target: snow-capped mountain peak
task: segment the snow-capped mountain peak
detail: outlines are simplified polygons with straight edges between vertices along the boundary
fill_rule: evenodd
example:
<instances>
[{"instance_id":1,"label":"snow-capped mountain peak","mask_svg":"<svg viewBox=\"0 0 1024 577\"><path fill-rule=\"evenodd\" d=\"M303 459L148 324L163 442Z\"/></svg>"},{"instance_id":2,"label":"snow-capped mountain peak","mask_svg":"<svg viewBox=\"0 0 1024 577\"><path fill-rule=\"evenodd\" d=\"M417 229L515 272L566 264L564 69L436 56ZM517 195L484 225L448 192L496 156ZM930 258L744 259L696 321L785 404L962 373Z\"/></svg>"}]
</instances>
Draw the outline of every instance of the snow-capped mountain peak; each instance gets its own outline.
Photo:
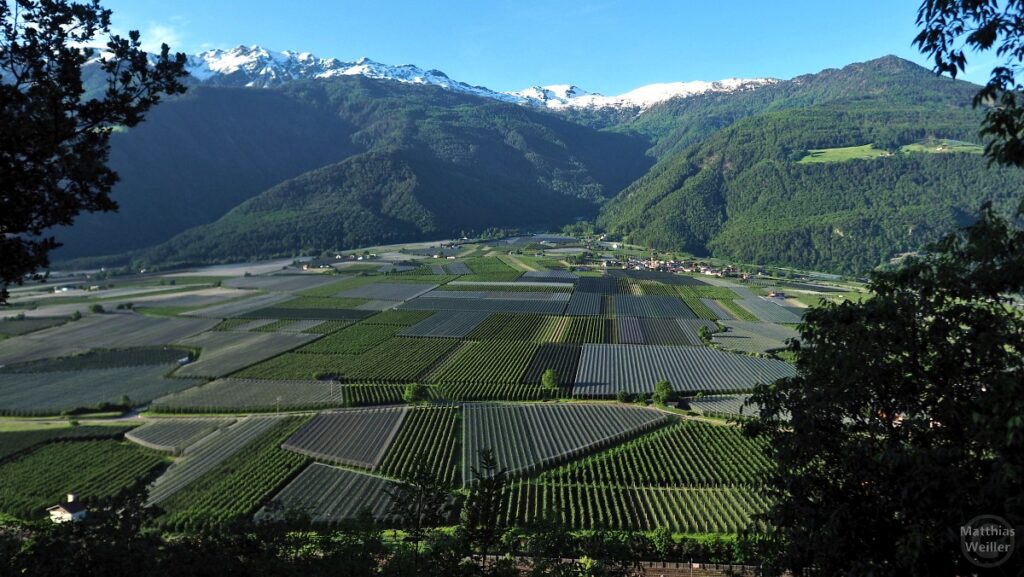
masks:
<instances>
[{"instance_id":1,"label":"snow-capped mountain peak","mask_svg":"<svg viewBox=\"0 0 1024 577\"><path fill-rule=\"evenodd\" d=\"M296 80L358 75L370 78L438 86L444 89L517 104L553 109L578 108L611 108L641 112L653 105L666 100L714 92L731 92L753 89L778 82L774 79L745 79L731 78L714 82L693 81L652 84L615 96L606 96L590 92L569 84L537 86L514 92L500 92L455 81L439 70L425 70L411 64L392 66L363 57L353 62L346 62L333 58L320 58L307 52L271 51L257 45L236 47L229 50L210 50L189 57L187 67L190 74L202 84L254 87L274 87Z\"/></svg>"}]
</instances>

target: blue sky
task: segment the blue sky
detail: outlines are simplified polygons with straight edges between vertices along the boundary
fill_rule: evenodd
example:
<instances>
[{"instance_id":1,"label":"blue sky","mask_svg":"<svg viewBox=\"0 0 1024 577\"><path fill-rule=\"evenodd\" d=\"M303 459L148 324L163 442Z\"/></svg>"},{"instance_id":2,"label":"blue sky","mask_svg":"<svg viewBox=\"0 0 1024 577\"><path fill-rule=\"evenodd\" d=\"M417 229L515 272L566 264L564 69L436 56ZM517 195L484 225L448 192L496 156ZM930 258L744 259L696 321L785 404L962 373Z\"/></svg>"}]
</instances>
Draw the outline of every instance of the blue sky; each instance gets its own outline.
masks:
<instances>
[{"instance_id":1,"label":"blue sky","mask_svg":"<svg viewBox=\"0 0 1024 577\"><path fill-rule=\"evenodd\" d=\"M811 1L800 0L668 1L638 0L439 0L395 1L299 0L291 2L256 0L240 2L221 0L103 0L104 6L112 9L117 30L139 29L148 43L168 42L173 49L193 53L206 49L258 44L270 49L312 52L319 56L351 60L364 56L389 64L412 64L441 70L456 79L498 90L517 90L533 85L574 84L591 91L615 95L644 84L684 80L713 80L733 76L786 78L891 54L929 65L912 45L918 2L909 0ZM984 81L990 61L978 58L964 78L977 82Z\"/></svg>"}]
</instances>

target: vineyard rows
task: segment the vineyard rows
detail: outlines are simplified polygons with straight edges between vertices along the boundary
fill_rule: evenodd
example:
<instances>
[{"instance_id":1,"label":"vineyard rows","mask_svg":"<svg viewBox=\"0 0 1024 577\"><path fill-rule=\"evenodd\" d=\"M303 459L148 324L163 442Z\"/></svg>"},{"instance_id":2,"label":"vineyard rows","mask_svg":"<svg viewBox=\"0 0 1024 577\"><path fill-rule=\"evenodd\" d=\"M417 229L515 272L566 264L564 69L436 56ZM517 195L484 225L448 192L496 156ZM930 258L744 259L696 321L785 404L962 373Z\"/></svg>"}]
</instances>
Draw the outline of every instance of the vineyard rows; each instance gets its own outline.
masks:
<instances>
[{"instance_id":1,"label":"vineyard rows","mask_svg":"<svg viewBox=\"0 0 1024 577\"><path fill-rule=\"evenodd\" d=\"M723 317L718 314L705 303L705 299L694 298L690 297L682 297L684 304L700 319L713 321Z\"/></svg>"},{"instance_id":2,"label":"vineyard rows","mask_svg":"<svg viewBox=\"0 0 1024 577\"><path fill-rule=\"evenodd\" d=\"M602 314L603 295L596 293L574 292L570 299L565 314L571 316L597 316Z\"/></svg>"},{"instance_id":3,"label":"vineyard rows","mask_svg":"<svg viewBox=\"0 0 1024 577\"><path fill-rule=\"evenodd\" d=\"M534 343L507 341L466 342L449 360L445 362L433 376L433 382L448 384L457 383L518 384L526 371L533 356L540 346Z\"/></svg>"},{"instance_id":4,"label":"vineyard rows","mask_svg":"<svg viewBox=\"0 0 1024 577\"><path fill-rule=\"evenodd\" d=\"M769 463L763 453L764 443L749 439L739 427L715 425L693 421L684 421L629 442L546 472L541 476L546 480L567 483L602 485L677 487L684 486L756 486L762 474L768 469Z\"/></svg>"},{"instance_id":5,"label":"vineyard rows","mask_svg":"<svg viewBox=\"0 0 1024 577\"><path fill-rule=\"evenodd\" d=\"M674 287L680 297L687 298L702 299L704 298L716 300L733 300L741 297L736 292L725 286L699 285L678 285Z\"/></svg>"},{"instance_id":6,"label":"vineyard rows","mask_svg":"<svg viewBox=\"0 0 1024 577\"><path fill-rule=\"evenodd\" d=\"M199 359L176 370L175 377L221 377L253 364L308 343L316 337L312 335L277 333L207 332L200 335L179 341L183 345L201 349Z\"/></svg>"},{"instance_id":7,"label":"vineyard rows","mask_svg":"<svg viewBox=\"0 0 1024 577\"><path fill-rule=\"evenodd\" d=\"M123 427L115 426L69 426L67 427L55 427L43 429L32 429L21 431L11 431L0 434L0 462L4 461L25 451L42 444L59 440L118 438L132 427L128 426Z\"/></svg>"},{"instance_id":8,"label":"vineyard rows","mask_svg":"<svg viewBox=\"0 0 1024 577\"><path fill-rule=\"evenodd\" d=\"M49 359L45 359L5 365L0 365L0 374L62 372L94 370L172 364L189 355L189 351L181 348L165 347L140 347L136 348L107 350L95 350L76 355Z\"/></svg>"},{"instance_id":9,"label":"vineyard rows","mask_svg":"<svg viewBox=\"0 0 1024 577\"><path fill-rule=\"evenodd\" d=\"M15 374L0 373L0 414L25 416L58 414L63 411L86 407L95 408L106 403L119 404L123 396L128 395L132 403L143 403L155 398L199 384L197 380L164 378L176 365L155 365L142 367L128 367L82 371Z\"/></svg>"},{"instance_id":10,"label":"vineyard rows","mask_svg":"<svg viewBox=\"0 0 1024 577\"><path fill-rule=\"evenodd\" d=\"M695 314L687 308L680 298L673 296L649 296L613 295L614 313L620 317L645 317L668 318L696 318Z\"/></svg>"},{"instance_id":11,"label":"vineyard rows","mask_svg":"<svg viewBox=\"0 0 1024 577\"><path fill-rule=\"evenodd\" d=\"M417 337L458 338L464 337L492 314L484 311L465 312L461 311L444 310L435 313L430 317L410 327L406 328L400 333L404 336Z\"/></svg>"},{"instance_id":12,"label":"vineyard rows","mask_svg":"<svg viewBox=\"0 0 1024 577\"><path fill-rule=\"evenodd\" d=\"M575 282L579 277L571 272L562 270L544 270L540 271L530 271L523 273L520 279L524 281L555 282Z\"/></svg>"},{"instance_id":13,"label":"vineyard rows","mask_svg":"<svg viewBox=\"0 0 1024 577\"><path fill-rule=\"evenodd\" d=\"M746 405L751 395L711 395L688 401L693 409L706 415L730 418L737 417L756 418L760 411L758 404Z\"/></svg>"},{"instance_id":14,"label":"vineyard rows","mask_svg":"<svg viewBox=\"0 0 1024 577\"><path fill-rule=\"evenodd\" d=\"M520 315L504 313L496 313L491 315L468 335L469 340L509 340L535 342L549 342L555 340L562 321L560 317L533 315Z\"/></svg>"},{"instance_id":15,"label":"vineyard rows","mask_svg":"<svg viewBox=\"0 0 1024 577\"><path fill-rule=\"evenodd\" d=\"M298 308L268 307L242 313L236 316L254 319L288 319L301 320L308 319L331 320L338 321L342 320L357 321L372 315L375 311L343 308Z\"/></svg>"},{"instance_id":16,"label":"vineyard rows","mask_svg":"<svg viewBox=\"0 0 1024 577\"><path fill-rule=\"evenodd\" d=\"M290 417L277 420L271 428L258 438L187 488L161 503L166 514L160 519L160 524L180 530L218 525L252 515L263 502L299 471L306 460L304 456L280 450L280 443L305 421L307 417Z\"/></svg>"},{"instance_id":17,"label":"vineyard rows","mask_svg":"<svg viewBox=\"0 0 1024 577\"><path fill-rule=\"evenodd\" d=\"M741 306L758 318L756 319L763 322L780 323L800 323L802 320L800 316L781 306L767 300L760 298L749 298L735 301Z\"/></svg>"},{"instance_id":18,"label":"vineyard rows","mask_svg":"<svg viewBox=\"0 0 1024 577\"><path fill-rule=\"evenodd\" d=\"M450 274L459 275L467 275L472 273L468 266L463 262L451 262L446 265L447 269Z\"/></svg>"},{"instance_id":19,"label":"vineyard rows","mask_svg":"<svg viewBox=\"0 0 1024 577\"><path fill-rule=\"evenodd\" d=\"M366 319L361 323L365 325L387 325L410 326L414 325L434 314L434 311L415 311L387 310Z\"/></svg>"},{"instance_id":20,"label":"vineyard rows","mask_svg":"<svg viewBox=\"0 0 1024 577\"><path fill-rule=\"evenodd\" d=\"M326 297L298 296L289 300L275 304L275 308L285 309L335 310L354 309L360 305L365 303L369 299L363 298L348 298Z\"/></svg>"},{"instance_id":21,"label":"vineyard rows","mask_svg":"<svg viewBox=\"0 0 1024 577\"><path fill-rule=\"evenodd\" d=\"M726 332L720 333L713 336L714 342L726 349L754 353L765 353L772 350L782 349L786 347L786 340L799 337L799 333L791 328L771 323L757 323L738 321L725 321L724 324L730 329Z\"/></svg>"},{"instance_id":22,"label":"vineyard rows","mask_svg":"<svg viewBox=\"0 0 1024 577\"><path fill-rule=\"evenodd\" d=\"M467 482L473 480L471 469L479 466L479 450L493 448L498 463L514 474L532 472L580 455L599 447L622 441L641 432L653 429L668 421L668 416L660 412L633 406L578 404L539 404L517 405L472 404L464 406L463 445L463 479Z\"/></svg>"},{"instance_id":23,"label":"vineyard rows","mask_svg":"<svg viewBox=\"0 0 1024 577\"><path fill-rule=\"evenodd\" d=\"M779 360L758 358L720 351L707 347L611 345L584 345L576 378L573 395L583 397L612 397L620 390L634 394L648 394L653 392L655 382L668 379L675 391L704 392L735 392L749 390L757 383L770 383L780 378L795 376L795 368Z\"/></svg>"},{"instance_id":24,"label":"vineyard rows","mask_svg":"<svg viewBox=\"0 0 1024 577\"><path fill-rule=\"evenodd\" d=\"M131 444L112 440L89 440L85 441L64 441L47 444L24 456L0 465L0 512L26 519L39 519L43 514L45 508L59 503L71 489L87 503L92 499L111 497L147 475L164 460L161 456Z\"/></svg>"},{"instance_id":25,"label":"vineyard rows","mask_svg":"<svg viewBox=\"0 0 1024 577\"><path fill-rule=\"evenodd\" d=\"M615 323L613 319L594 317L569 317L562 339L563 342L581 344L614 342L616 338Z\"/></svg>"},{"instance_id":26,"label":"vineyard rows","mask_svg":"<svg viewBox=\"0 0 1024 577\"><path fill-rule=\"evenodd\" d=\"M442 310L499 312L545 314L560 315L566 307L566 301L548 300L510 299L480 299L449 297L435 297L433 298L419 298L406 302L399 306L399 310Z\"/></svg>"},{"instance_id":27,"label":"vineyard rows","mask_svg":"<svg viewBox=\"0 0 1024 577\"><path fill-rule=\"evenodd\" d=\"M401 327L396 325L372 325L360 323L329 335L296 350L297 353L320 354L358 354L366 351L388 340L397 334Z\"/></svg>"},{"instance_id":28,"label":"vineyard rows","mask_svg":"<svg viewBox=\"0 0 1024 577\"><path fill-rule=\"evenodd\" d=\"M435 288L437 284L397 283L372 283L340 292L337 296L342 297L379 300L403 301L415 298Z\"/></svg>"},{"instance_id":29,"label":"vineyard rows","mask_svg":"<svg viewBox=\"0 0 1024 577\"><path fill-rule=\"evenodd\" d=\"M282 448L318 459L372 470L377 468L402 424L408 409L403 407L372 409L352 409L320 413L311 421L282 444Z\"/></svg>"},{"instance_id":30,"label":"vineyard rows","mask_svg":"<svg viewBox=\"0 0 1024 577\"><path fill-rule=\"evenodd\" d=\"M714 322L698 319L660 319L646 318L639 321L642 328L646 344L655 345L680 346L701 346L705 344L700 338L698 332L702 326L714 331L719 329Z\"/></svg>"},{"instance_id":31,"label":"vineyard rows","mask_svg":"<svg viewBox=\"0 0 1024 577\"><path fill-rule=\"evenodd\" d=\"M541 385L520 384L454 383L450 384L439 385L438 388L445 399L453 401L487 401L491 400L510 401L529 401L542 400L550 397Z\"/></svg>"},{"instance_id":32,"label":"vineyard rows","mask_svg":"<svg viewBox=\"0 0 1024 577\"><path fill-rule=\"evenodd\" d=\"M179 454L199 440L221 428L225 428L234 423L234 419L228 418L206 418L204 419L162 419L149 422L126 433L125 437L130 440L141 445L154 450Z\"/></svg>"},{"instance_id":33,"label":"vineyard rows","mask_svg":"<svg viewBox=\"0 0 1024 577\"><path fill-rule=\"evenodd\" d=\"M274 426L281 419L274 417L249 417L240 420L228 428L209 435L186 449L184 456L176 460L151 486L147 505L157 504L171 497L240 451Z\"/></svg>"},{"instance_id":34,"label":"vineyard rows","mask_svg":"<svg viewBox=\"0 0 1024 577\"><path fill-rule=\"evenodd\" d=\"M521 381L523 384L536 385L541 384L541 379L544 372L549 369L553 369L556 373L560 386L564 388L571 387L578 369L579 361L582 349L578 346L569 344L547 343L541 345L531 361L529 366Z\"/></svg>"},{"instance_id":35,"label":"vineyard rows","mask_svg":"<svg viewBox=\"0 0 1024 577\"><path fill-rule=\"evenodd\" d=\"M725 300L719 301L711 299L702 298L698 301L714 314L717 319L726 320L731 320L740 317L732 310L735 308L743 311L746 316L753 317L750 314L730 301Z\"/></svg>"},{"instance_id":36,"label":"vineyard rows","mask_svg":"<svg viewBox=\"0 0 1024 577\"><path fill-rule=\"evenodd\" d=\"M436 474L438 479L453 486L458 483L458 434L460 422L460 409L456 407L421 407L411 409L407 414L398 433L380 465L379 471L386 475L399 478L410 478L415 471L415 467L421 458L426 458L425 465Z\"/></svg>"},{"instance_id":37,"label":"vineyard rows","mask_svg":"<svg viewBox=\"0 0 1024 577\"><path fill-rule=\"evenodd\" d=\"M488 291L511 292L560 292L569 293L573 291L574 285L570 283L542 282L517 281L509 282L464 281L459 280L448 283L437 288L436 291Z\"/></svg>"},{"instance_id":38,"label":"vineyard rows","mask_svg":"<svg viewBox=\"0 0 1024 577\"><path fill-rule=\"evenodd\" d=\"M600 277L581 277L576 284L577 292L590 293L595 293L605 295L615 294L617 285L615 278L608 276Z\"/></svg>"},{"instance_id":39,"label":"vineyard rows","mask_svg":"<svg viewBox=\"0 0 1024 577\"><path fill-rule=\"evenodd\" d=\"M504 520L521 525L542 520L553 513L556 521L572 529L600 529L649 531L660 528L689 533L738 532L750 526L752 517L766 510L769 504L766 498L751 489L742 487L686 488L612 487L575 485L524 481L515 484L510 488L503 515Z\"/></svg>"},{"instance_id":40,"label":"vineyard rows","mask_svg":"<svg viewBox=\"0 0 1024 577\"><path fill-rule=\"evenodd\" d=\"M344 386L336 382L308 380L291 381L281 380L224 378L158 399L152 405L150 410L163 413L242 412L254 412L282 410L294 410L337 407L348 401Z\"/></svg>"},{"instance_id":41,"label":"vineyard rows","mask_svg":"<svg viewBox=\"0 0 1024 577\"><path fill-rule=\"evenodd\" d=\"M256 513L256 520L275 518L279 511L298 511L307 514L315 524L335 524L355 517L365 508L377 519L384 519L388 514L391 500L387 491L395 482L372 475L338 468L314 462L307 467L275 496L269 506Z\"/></svg>"}]
</instances>

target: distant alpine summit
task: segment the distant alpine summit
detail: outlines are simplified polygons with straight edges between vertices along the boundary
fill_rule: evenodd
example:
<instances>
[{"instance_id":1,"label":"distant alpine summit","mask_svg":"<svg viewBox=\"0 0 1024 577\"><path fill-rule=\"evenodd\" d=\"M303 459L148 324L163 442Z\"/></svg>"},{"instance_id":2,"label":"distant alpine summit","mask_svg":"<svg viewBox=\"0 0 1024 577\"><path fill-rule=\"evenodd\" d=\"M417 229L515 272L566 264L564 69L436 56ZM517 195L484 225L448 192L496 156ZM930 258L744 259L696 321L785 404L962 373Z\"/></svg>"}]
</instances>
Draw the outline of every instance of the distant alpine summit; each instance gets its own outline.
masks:
<instances>
[{"instance_id":1,"label":"distant alpine summit","mask_svg":"<svg viewBox=\"0 0 1024 577\"><path fill-rule=\"evenodd\" d=\"M408 83L434 85L445 89L511 103L554 109L578 108L591 109L607 108L644 110L656 103L678 97L686 97L712 92L736 92L775 83L776 79L745 79L731 78L714 82L698 81L650 84L614 97L591 93L572 85L535 86L516 92L500 92L454 80L439 70L424 70L414 65L386 65L363 57L353 63L331 58L321 58L306 52L276 52L254 45L240 46L230 50L210 50L189 57L187 68L191 75L201 83L219 86L275 87L295 80L355 75Z\"/></svg>"}]
</instances>

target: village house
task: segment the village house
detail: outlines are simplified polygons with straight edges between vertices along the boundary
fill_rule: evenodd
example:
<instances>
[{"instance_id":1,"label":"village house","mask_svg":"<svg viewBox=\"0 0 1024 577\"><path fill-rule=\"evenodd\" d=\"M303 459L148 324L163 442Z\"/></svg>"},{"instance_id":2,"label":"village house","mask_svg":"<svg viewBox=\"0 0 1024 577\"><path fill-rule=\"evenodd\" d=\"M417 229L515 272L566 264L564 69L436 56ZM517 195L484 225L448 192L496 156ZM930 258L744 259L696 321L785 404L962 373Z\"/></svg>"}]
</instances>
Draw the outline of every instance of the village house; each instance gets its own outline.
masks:
<instances>
[{"instance_id":1,"label":"village house","mask_svg":"<svg viewBox=\"0 0 1024 577\"><path fill-rule=\"evenodd\" d=\"M67 494L67 502L50 507L47 510L51 521L55 523L76 522L85 518L87 514L86 508L82 503L77 500L77 496L73 493Z\"/></svg>"}]
</instances>

